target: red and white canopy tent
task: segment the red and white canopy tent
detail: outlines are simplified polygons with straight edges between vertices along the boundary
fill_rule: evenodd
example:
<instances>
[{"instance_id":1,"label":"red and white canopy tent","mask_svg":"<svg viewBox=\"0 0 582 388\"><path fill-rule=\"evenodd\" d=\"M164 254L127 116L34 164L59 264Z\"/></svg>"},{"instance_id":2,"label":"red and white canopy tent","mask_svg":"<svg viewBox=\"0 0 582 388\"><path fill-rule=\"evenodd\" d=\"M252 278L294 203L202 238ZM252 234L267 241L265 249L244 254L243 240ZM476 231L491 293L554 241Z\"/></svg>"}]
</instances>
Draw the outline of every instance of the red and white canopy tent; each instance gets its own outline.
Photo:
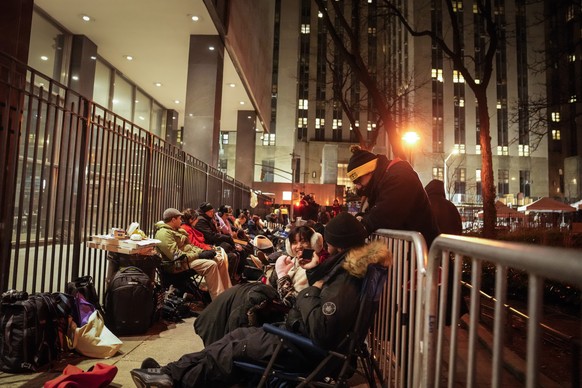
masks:
<instances>
[{"instance_id":1,"label":"red and white canopy tent","mask_svg":"<svg viewBox=\"0 0 582 388\"><path fill-rule=\"evenodd\" d=\"M517 209L521 212L525 212L527 211L534 212L557 213L573 212L577 209L569 205L556 200L552 199L548 197L543 197L527 205L521 206Z\"/></svg>"},{"instance_id":2,"label":"red and white canopy tent","mask_svg":"<svg viewBox=\"0 0 582 388\"><path fill-rule=\"evenodd\" d=\"M517 210L509 207L502 202L498 200L495 204L497 218L506 218L521 219L525 217L525 215ZM483 218L483 209L477 213L479 218Z\"/></svg>"}]
</instances>

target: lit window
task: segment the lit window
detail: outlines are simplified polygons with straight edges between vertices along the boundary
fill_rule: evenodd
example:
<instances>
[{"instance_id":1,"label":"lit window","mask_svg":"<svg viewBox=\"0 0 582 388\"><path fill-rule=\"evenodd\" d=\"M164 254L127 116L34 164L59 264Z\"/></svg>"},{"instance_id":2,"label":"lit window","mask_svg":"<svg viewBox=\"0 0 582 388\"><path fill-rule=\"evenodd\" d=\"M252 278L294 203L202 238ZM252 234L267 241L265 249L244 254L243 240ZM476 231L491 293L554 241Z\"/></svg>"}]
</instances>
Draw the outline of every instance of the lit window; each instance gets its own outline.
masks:
<instances>
[{"instance_id":1,"label":"lit window","mask_svg":"<svg viewBox=\"0 0 582 388\"><path fill-rule=\"evenodd\" d=\"M577 99L576 95L572 95L570 98L569 102L571 103L575 103L577 100Z\"/></svg>"},{"instance_id":2,"label":"lit window","mask_svg":"<svg viewBox=\"0 0 582 388\"><path fill-rule=\"evenodd\" d=\"M576 60L576 56L575 54L572 54L568 55L568 58L569 62L575 62Z\"/></svg>"},{"instance_id":3,"label":"lit window","mask_svg":"<svg viewBox=\"0 0 582 388\"><path fill-rule=\"evenodd\" d=\"M315 121L315 128L318 129L319 129L325 125L325 119L321 118L316 118Z\"/></svg>"},{"instance_id":4,"label":"lit window","mask_svg":"<svg viewBox=\"0 0 582 388\"><path fill-rule=\"evenodd\" d=\"M443 181L444 175L444 171L443 167L433 167L432 176L433 179L437 179Z\"/></svg>"},{"instance_id":5,"label":"lit window","mask_svg":"<svg viewBox=\"0 0 582 388\"><path fill-rule=\"evenodd\" d=\"M310 25L308 24L302 24L301 27L301 33L304 34L309 34L310 32Z\"/></svg>"},{"instance_id":6,"label":"lit window","mask_svg":"<svg viewBox=\"0 0 582 388\"><path fill-rule=\"evenodd\" d=\"M459 102L459 107L463 107L465 106L464 103L464 99L460 99Z\"/></svg>"},{"instance_id":7,"label":"lit window","mask_svg":"<svg viewBox=\"0 0 582 388\"><path fill-rule=\"evenodd\" d=\"M560 140L561 138L561 134L560 130L552 130L552 139L555 140Z\"/></svg>"},{"instance_id":8,"label":"lit window","mask_svg":"<svg viewBox=\"0 0 582 388\"><path fill-rule=\"evenodd\" d=\"M440 82L443 82L443 78L442 69L432 69L431 72L431 76L434 80L435 79Z\"/></svg>"},{"instance_id":9,"label":"lit window","mask_svg":"<svg viewBox=\"0 0 582 388\"><path fill-rule=\"evenodd\" d=\"M464 78L461 73L457 70L453 70L453 82L456 83L465 83Z\"/></svg>"},{"instance_id":10,"label":"lit window","mask_svg":"<svg viewBox=\"0 0 582 388\"><path fill-rule=\"evenodd\" d=\"M262 145L265 146L275 146L275 136L276 134L272 133L274 134L267 133L269 134L264 134L262 138Z\"/></svg>"},{"instance_id":11,"label":"lit window","mask_svg":"<svg viewBox=\"0 0 582 388\"><path fill-rule=\"evenodd\" d=\"M508 146L497 146L497 155L506 156L508 156Z\"/></svg>"},{"instance_id":12,"label":"lit window","mask_svg":"<svg viewBox=\"0 0 582 388\"><path fill-rule=\"evenodd\" d=\"M518 156L530 156L530 150L529 145L525 145L519 144L518 147Z\"/></svg>"},{"instance_id":13,"label":"lit window","mask_svg":"<svg viewBox=\"0 0 582 388\"><path fill-rule=\"evenodd\" d=\"M476 169L476 182L481 182L481 169Z\"/></svg>"},{"instance_id":14,"label":"lit window","mask_svg":"<svg viewBox=\"0 0 582 388\"><path fill-rule=\"evenodd\" d=\"M478 155L482 154L481 153L481 147L480 145L476 145L476 148L475 153Z\"/></svg>"},{"instance_id":15,"label":"lit window","mask_svg":"<svg viewBox=\"0 0 582 388\"><path fill-rule=\"evenodd\" d=\"M558 112L552 112L551 115L551 120L554 122L560 122L560 113Z\"/></svg>"},{"instance_id":16,"label":"lit window","mask_svg":"<svg viewBox=\"0 0 582 388\"><path fill-rule=\"evenodd\" d=\"M299 118L298 119L298 127L302 128L307 127L307 118L305 117L301 117Z\"/></svg>"},{"instance_id":17,"label":"lit window","mask_svg":"<svg viewBox=\"0 0 582 388\"><path fill-rule=\"evenodd\" d=\"M306 99L299 99L298 104L298 109L308 110L308 100Z\"/></svg>"},{"instance_id":18,"label":"lit window","mask_svg":"<svg viewBox=\"0 0 582 388\"><path fill-rule=\"evenodd\" d=\"M452 3L453 11L455 12L464 10L463 9L463 5L462 1L453 1Z\"/></svg>"},{"instance_id":19,"label":"lit window","mask_svg":"<svg viewBox=\"0 0 582 388\"><path fill-rule=\"evenodd\" d=\"M464 154L466 153L466 149L465 144L454 144L454 148L453 146L454 151L458 154Z\"/></svg>"},{"instance_id":20,"label":"lit window","mask_svg":"<svg viewBox=\"0 0 582 388\"><path fill-rule=\"evenodd\" d=\"M229 136L228 132L222 132L221 139L222 144L227 145L225 144L229 144Z\"/></svg>"},{"instance_id":21,"label":"lit window","mask_svg":"<svg viewBox=\"0 0 582 388\"><path fill-rule=\"evenodd\" d=\"M498 101L497 100L496 109L501 109L502 107L501 103L502 102Z\"/></svg>"}]
</instances>

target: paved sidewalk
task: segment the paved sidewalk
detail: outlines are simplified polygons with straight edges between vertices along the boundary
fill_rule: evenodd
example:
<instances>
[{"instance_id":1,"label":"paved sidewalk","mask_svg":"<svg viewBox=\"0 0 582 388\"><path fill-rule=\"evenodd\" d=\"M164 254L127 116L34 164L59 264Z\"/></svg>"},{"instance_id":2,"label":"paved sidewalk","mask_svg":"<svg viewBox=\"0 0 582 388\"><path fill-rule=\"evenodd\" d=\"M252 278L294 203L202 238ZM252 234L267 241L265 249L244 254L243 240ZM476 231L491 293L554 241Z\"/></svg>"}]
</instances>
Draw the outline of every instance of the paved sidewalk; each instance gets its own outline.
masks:
<instances>
[{"instance_id":1,"label":"paved sidewalk","mask_svg":"<svg viewBox=\"0 0 582 388\"><path fill-rule=\"evenodd\" d=\"M116 356L106 360L96 359L91 359L73 353L51 368L51 370L39 373L25 374L9 374L0 372L0 388L14 388L18 387L35 388L42 387L45 382L59 376L66 364L73 364L84 370L86 370L98 362L115 365L118 367L118 372L110 387L135 387L129 372L133 369L139 367L143 359L147 357L153 357L162 365L176 360L184 354L194 352L203 349L202 339L194 332L193 325L195 318L189 318L177 324L161 321L157 322L145 335L120 337L123 342L121 350ZM350 381L350 387L367 387L360 376L355 375Z\"/></svg>"},{"instance_id":2,"label":"paved sidewalk","mask_svg":"<svg viewBox=\"0 0 582 388\"><path fill-rule=\"evenodd\" d=\"M60 362L49 371L31 374L14 374L0 373L0 387L24 387L39 388L47 381L60 375L64 367L68 364L73 364L84 370L99 362L118 366L118 372L110 387L135 387L130 375L130 370L139 367L143 359L147 357L153 357L162 364L177 360L183 354L200 350L204 347L199 336L195 334L193 327L194 318L189 318L178 324L160 322L156 323L145 335L120 337L123 342L121 350L116 356L106 360L91 359L73 354Z\"/></svg>"}]
</instances>

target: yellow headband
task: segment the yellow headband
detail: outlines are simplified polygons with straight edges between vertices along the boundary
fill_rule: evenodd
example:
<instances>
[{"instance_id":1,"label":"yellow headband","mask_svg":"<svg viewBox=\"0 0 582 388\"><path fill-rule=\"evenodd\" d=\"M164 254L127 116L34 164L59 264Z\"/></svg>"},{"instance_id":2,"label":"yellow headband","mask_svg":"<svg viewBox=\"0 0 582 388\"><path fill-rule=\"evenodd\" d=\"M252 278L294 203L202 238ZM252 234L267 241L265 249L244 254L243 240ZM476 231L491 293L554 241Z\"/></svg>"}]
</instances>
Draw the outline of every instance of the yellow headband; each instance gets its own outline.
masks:
<instances>
[{"instance_id":1,"label":"yellow headband","mask_svg":"<svg viewBox=\"0 0 582 388\"><path fill-rule=\"evenodd\" d=\"M362 176L371 173L376 169L377 163L377 158L376 158L372 160L360 166L359 166L348 172L348 176L352 181L353 182Z\"/></svg>"}]
</instances>

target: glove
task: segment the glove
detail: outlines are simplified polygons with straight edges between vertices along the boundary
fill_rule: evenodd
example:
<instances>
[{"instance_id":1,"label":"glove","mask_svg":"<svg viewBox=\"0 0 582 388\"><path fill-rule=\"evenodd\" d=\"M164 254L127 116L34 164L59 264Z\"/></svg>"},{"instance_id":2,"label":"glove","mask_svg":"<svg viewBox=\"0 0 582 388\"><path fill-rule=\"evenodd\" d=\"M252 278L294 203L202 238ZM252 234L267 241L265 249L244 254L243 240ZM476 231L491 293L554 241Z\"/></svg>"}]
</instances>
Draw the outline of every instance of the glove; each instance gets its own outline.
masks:
<instances>
[{"instance_id":1,"label":"glove","mask_svg":"<svg viewBox=\"0 0 582 388\"><path fill-rule=\"evenodd\" d=\"M288 273L293 266L294 265L293 260L292 258L286 255L281 255L277 260L275 266L275 271L279 279L288 274Z\"/></svg>"},{"instance_id":2,"label":"glove","mask_svg":"<svg viewBox=\"0 0 582 388\"><path fill-rule=\"evenodd\" d=\"M213 250L206 250L199 253L198 256L201 259L206 259L210 260L214 258L216 256L216 252Z\"/></svg>"}]
</instances>

